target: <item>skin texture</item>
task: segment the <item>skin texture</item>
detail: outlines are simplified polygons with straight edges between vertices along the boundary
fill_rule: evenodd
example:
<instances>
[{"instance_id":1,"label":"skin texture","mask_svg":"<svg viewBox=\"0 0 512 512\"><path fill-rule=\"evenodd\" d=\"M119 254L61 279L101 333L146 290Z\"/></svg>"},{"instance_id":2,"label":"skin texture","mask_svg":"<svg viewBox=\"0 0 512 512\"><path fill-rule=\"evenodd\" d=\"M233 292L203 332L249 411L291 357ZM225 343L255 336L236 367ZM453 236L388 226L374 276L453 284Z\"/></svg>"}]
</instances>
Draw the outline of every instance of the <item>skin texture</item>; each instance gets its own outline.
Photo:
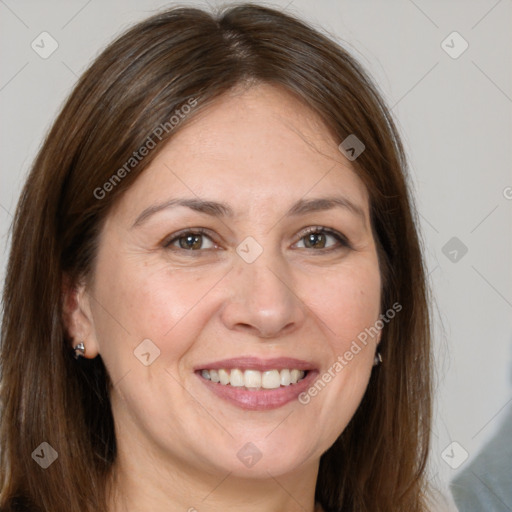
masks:
<instances>
[{"instance_id":1,"label":"skin texture","mask_svg":"<svg viewBox=\"0 0 512 512\"><path fill-rule=\"evenodd\" d=\"M363 184L316 115L288 93L266 84L228 92L179 131L110 212L102 231L93 276L74 290L67 322L75 343L84 339L87 358L101 354L114 385L111 396L119 453L113 471L111 511L228 511L233 510L258 511L313 511L319 457L339 436L355 412L367 386L378 339L372 339L307 406L295 401L269 411L246 411L214 395L194 371L198 365L231 357L293 357L311 362L322 375L346 352L358 334L378 320L381 282L376 248L370 225L368 195ZM182 206L163 209L133 226L142 211L175 198L204 199L226 203L233 211L232 217L217 217ZM291 216L286 213L297 200L328 197L340 194L360 208L362 216L342 206ZM197 250L181 248L175 234L187 228L208 230ZM151 339L161 352L151 365L145 367L133 354L143 339ZM317 245L307 246L304 229L317 226L337 231L350 240L348 248L328 233L317 238ZM264 251L253 263L246 263L235 250L249 236L254 238ZM236 454L248 442L254 443L262 457L253 467L246 467Z\"/></svg>"}]
</instances>

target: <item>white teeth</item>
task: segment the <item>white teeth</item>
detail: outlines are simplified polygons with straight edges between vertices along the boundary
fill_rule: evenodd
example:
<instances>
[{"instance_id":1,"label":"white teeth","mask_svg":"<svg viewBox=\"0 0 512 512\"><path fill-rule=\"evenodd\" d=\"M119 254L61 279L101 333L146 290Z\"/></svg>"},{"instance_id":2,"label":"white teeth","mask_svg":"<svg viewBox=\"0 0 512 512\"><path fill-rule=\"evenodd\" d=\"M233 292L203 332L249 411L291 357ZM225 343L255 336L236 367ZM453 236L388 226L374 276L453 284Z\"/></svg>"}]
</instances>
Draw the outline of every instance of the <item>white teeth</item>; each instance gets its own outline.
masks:
<instances>
[{"instance_id":1,"label":"white teeth","mask_svg":"<svg viewBox=\"0 0 512 512\"><path fill-rule=\"evenodd\" d=\"M253 370L245 370L244 375L245 386L248 388L261 388L262 378L261 372Z\"/></svg>"},{"instance_id":2,"label":"white teeth","mask_svg":"<svg viewBox=\"0 0 512 512\"><path fill-rule=\"evenodd\" d=\"M215 383L219 383L223 385L230 385L234 387L244 387L250 390L267 389L276 389L282 386L287 386L295 384L305 377L305 371L296 369L287 369L279 370L275 369L262 372L255 370L250 370L230 369L232 370L221 369L217 370L213 369L205 369L201 371L202 377Z\"/></svg>"},{"instance_id":3,"label":"white teeth","mask_svg":"<svg viewBox=\"0 0 512 512\"><path fill-rule=\"evenodd\" d=\"M278 370L272 370L263 372L262 377L262 387L266 389L275 389L280 387L280 374Z\"/></svg>"},{"instance_id":4,"label":"white teeth","mask_svg":"<svg viewBox=\"0 0 512 512\"><path fill-rule=\"evenodd\" d=\"M291 381L291 379L290 370L286 369L280 371L280 383L282 386L286 386L290 385Z\"/></svg>"},{"instance_id":5,"label":"white teeth","mask_svg":"<svg viewBox=\"0 0 512 512\"><path fill-rule=\"evenodd\" d=\"M228 372L227 371L223 369L219 369L218 371L220 382L221 384L226 385L230 383L230 376Z\"/></svg>"},{"instance_id":6,"label":"white teeth","mask_svg":"<svg viewBox=\"0 0 512 512\"><path fill-rule=\"evenodd\" d=\"M297 383L300 378L304 376L304 372L299 371L301 370L294 369L292 371L291 369L290 375L291 383L293 384ZM302 376L301 374L302 372Z\"/></svg>"},{"instance_id":7,"label":"white teeth","mask_svg":"<svg viewBox=\"0 0 512 512\"><path fill-rule=\"evenodd\" d=\"M231 386L238 387L243 387L245 384L244 379L244 375L241 370L237 369L232 369L230 375L230 382Z\"/></svg>"}]
</instances>

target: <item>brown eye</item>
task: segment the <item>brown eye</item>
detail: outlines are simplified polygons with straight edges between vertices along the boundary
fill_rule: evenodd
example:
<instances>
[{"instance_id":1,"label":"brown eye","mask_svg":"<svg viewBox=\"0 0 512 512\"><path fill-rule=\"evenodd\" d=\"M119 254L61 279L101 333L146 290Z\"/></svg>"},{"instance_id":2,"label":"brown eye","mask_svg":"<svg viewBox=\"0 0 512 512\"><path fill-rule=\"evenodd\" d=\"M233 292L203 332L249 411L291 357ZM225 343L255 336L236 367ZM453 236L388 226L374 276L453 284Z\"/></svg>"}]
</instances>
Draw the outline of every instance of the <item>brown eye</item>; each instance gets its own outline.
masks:
<instances>
[{"instance_id":1,"label":"brown eye","mask_svg":"<svg viewBox=\"0 0 512 512\"><path fill-rule=\"evenodd\" d=\"M345 236L338 232L320 227L315 227L313 228L309 228L297 243L298 248L327 250L343 248L350 248L351 246ZM303 246L300 245L302 242Z\"/></svg>"},{"instance_id":2,"label":"brown eye","mask_svg":"<svg viewBox=\"0 0 512 512\"><path fill-rule=\"evenodd\" d=\"M202 235L189 235L187 236L183 236L178 238L180 248L189 250L193 250L200 249L202 244Z\"/></svg>"},{"instance_id":3,"label":"brown eye","mask_svg":"<svg viewBox=\"0 0 512 512\"><path fill-rule=\"evenodd\" d=\"M212 249L215 245L209 236L201 232L187 231L179 234L168 241L165 245L166 248L175 249L180 249L188 251L197 251L207 249Z\"/></svg>"},{"instance_id":4,"label":"brown eye","mask_svg":"<svg viewBox=\"0 0 512 512\"><path fill-rule=\"evenodd\" d=\"M325 233L312 233L304 237L303 237L305 248L325 248L326 244L326 237Z\"/></svg>"}]
</instances>

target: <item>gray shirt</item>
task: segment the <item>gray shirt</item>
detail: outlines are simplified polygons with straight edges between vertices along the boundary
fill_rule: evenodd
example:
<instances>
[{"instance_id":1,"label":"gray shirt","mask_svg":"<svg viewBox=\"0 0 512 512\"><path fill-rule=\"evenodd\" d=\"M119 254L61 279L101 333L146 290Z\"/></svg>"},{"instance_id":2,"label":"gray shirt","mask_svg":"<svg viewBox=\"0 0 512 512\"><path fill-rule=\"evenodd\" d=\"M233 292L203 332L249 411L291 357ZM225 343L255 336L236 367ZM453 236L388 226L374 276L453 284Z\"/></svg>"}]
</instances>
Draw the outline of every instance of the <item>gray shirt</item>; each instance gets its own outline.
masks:
<instances>
[{"instance_id":1,"label":"gray shirt","mask_svg":"<svg viewBox=\"0 0 512 512\"><path fill-rule=\"evenodd\" d=\"M460 512L512 512L512 404L508 405L509 410L504 422L495 436L489 441L475 458L452 482L450 487L455 501Z\"/></svg>"}]
</instances>

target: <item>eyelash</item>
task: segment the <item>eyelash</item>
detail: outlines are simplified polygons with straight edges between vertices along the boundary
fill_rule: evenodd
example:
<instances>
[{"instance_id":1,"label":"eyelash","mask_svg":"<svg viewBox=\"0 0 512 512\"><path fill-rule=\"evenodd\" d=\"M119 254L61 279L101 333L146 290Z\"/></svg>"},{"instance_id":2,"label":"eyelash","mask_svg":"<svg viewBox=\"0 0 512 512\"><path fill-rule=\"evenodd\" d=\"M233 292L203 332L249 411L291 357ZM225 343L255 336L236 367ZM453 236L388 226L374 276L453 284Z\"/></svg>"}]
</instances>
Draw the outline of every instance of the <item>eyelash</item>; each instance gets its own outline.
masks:
<instances>
[{"instance_id":1,"label":"eyelash","mask_svg":"<svg viewBox=\"0 0 512 512\"><path fill-rule=\"evenodd\" d=\"M334 237L339 245L316 250L316 252L329 252L343 248L352 249L352 246L347 238L340 233L334 230L320 226L313 226L305 229L301 234L298 241L302 240L310 234L323 234ZM196 250L184 249L180 247L171 247L173 243L177 242L181 238L185 237L187 235L200 235L208 237L213 242L211 243L216 244L208 230L204 228L194 228L192 229L187 229L174 234L163 243L163 247L172 250L181 251L190 253L199 252L212 249L200 249Z\"/></svg>"},{"instance_id":2,"label":"eyelash","mask_svg":"<svg viewBox=\"0 0 512 512\"><path fill-rule=\"evenodd\" d=\"M311 234L324 234L333 237L337 241L339 245L322 249L321 252L328 252L342 248L346 248L353 249L348 239L342 234L334 230L320 226L312 226L303 231L300 236L299 241Z\"/></svg>"}]
</instances>

